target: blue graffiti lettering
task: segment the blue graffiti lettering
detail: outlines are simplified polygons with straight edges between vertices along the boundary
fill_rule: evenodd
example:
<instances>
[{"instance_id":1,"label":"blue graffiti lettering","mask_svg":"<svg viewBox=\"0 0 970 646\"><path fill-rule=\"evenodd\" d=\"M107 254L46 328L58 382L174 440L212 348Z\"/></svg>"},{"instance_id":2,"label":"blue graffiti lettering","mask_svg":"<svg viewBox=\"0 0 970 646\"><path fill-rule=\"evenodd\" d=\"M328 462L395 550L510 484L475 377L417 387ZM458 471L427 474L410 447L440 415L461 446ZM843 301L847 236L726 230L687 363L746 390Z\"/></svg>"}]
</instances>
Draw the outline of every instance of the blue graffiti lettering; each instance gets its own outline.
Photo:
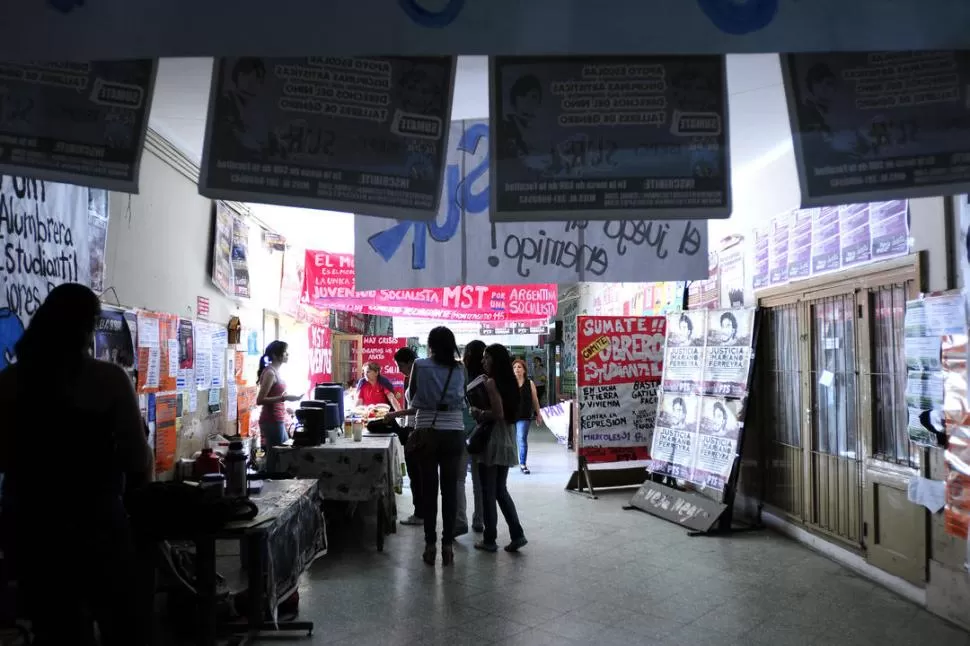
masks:
<instances>
[{"instance_id":1,"label":"blue graffiti lettering","mask_svg":"<svg viewBox=\"0 0 970 646\"><path fill-rule=\"evenodd\" d=\"M0 308L0 369L3 369L12 363L15 356L15 346L24 332L24 327L17 313L7 308Z\"/></svg>"},{"instance_id":2,"label":"blue graffiti lettering","mask_svg":"<svg viewBox=\"0 0 970 646\"><path fill-rule=\"evenodd\" d=\"M446 170L446 195L450 196L447 205L447 214L443 222L439 223L436 219L430 222L402 221L369 237L368 244L385 262L389 262L401 248L409 230L413 231L411 266L415 270L425 269L427 265L427 239L429 235L434 242L446 243L459 232L462 214L471 215L487 213L489 206L489 186L477 193L473 191L473 184L487 172L490 159L486 156L462 178L460 164L449 164ZM457 151L475 155L482 145L488 146L488 125L483 123L477 123L466 129L457 145Z\"/></svg>"},{"instance_id":3,"label":"blue graffiti lettering","mask_svg":"<svg viewBox=\"0 0 970 646\"><path fill-rule=\"evenodd\" d=\"M723 32L733 35L742 35L758 31L766 27L774 20L779 8L779 0L697 0L698 6L715 26Z\"/></svg>"},{"instance_id":4,"label":"blue graffiti lettering","mask_svg":"<svg viewBox=\"0 0 970 646\"><path fill-rule=\"evenodd\" d=\"M76 8L84 5L84 0L48 0L49 5L61 13L68 13Z\"/></svg>"},{"instance_id":5,"label":"blue graffiti lettering","mask_svg":"<svg viewBox=\"0 0 970 646\"><path fill-rule=\"evenodd\" d=\"M420 0L399 0L399 5L412 21L420 26L431 28L443 28L449 26L459 16L465 5L465 0L449 0L446 6L439 11L431 11L421 6Z\"/></svg>"}]
</instances>

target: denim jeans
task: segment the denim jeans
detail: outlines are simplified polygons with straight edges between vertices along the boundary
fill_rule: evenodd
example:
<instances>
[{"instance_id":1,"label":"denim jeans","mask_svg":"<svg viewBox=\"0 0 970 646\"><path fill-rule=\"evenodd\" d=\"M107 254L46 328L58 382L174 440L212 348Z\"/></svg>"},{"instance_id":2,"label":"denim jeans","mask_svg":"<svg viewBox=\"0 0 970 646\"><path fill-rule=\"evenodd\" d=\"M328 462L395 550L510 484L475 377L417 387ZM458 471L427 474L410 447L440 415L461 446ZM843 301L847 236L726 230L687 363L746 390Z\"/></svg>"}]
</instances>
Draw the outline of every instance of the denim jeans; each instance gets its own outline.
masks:
<instances>
[{"instance_id":1,"label":"denim jeans","mask_svg":"<svg viewBox=\"0 0 970 646\"><path fill-rule=\"evenodd\" d=\"M285 423L277 421L261 421L259 423L260 432L262 437L262 445L265 447L279 446L284 444L288 438Z\"/></svg>"},{"instance_id":2,"label":"denim jeans","mask_svg":"<svg viewBox=\"0 0 970 646\"><path fill-rule=\"evenodd\" d=\"M528 447L528 435L532 421L527 419L516 421L516 436L519 453L519 465L527 465Z\"/></svg>"},{"instance_id":3,"label":"denim jeans","mask_svg":"<svg viewBox=\"0 0 970 646\"><path fill-rule=\"evenodd\" d=\"M414 509L414 517L419 519L423 518L422 487L422 480L420 474L420 465L417 456L405 449L405 466L409 479ZM408 428L403 428L397 433L402 445L406 447L409 435L415 430Z\"/></svg>"},{"instance_id":4,"label":"denim jeans","mask_svg":"<svg viewBox=\"0 0 970 646\"><path fill-rule=\"evenodd\" d=\"M422 518L425 530L425 542L433 545L436 541L436 530L438 510L437 500L440 482L442 520L443 524L442 545L449 545L453 543L457 508L457 492L461 458L464 446L464 432L457 430L441 430L419 429L415 454L417 458L421 481L420 501L423 506Z\"/></svg>"},{"instance_id":5,"label":"denim jeans","mask_svg":"<svg viewBox=\"0 0 970 646\"><path fill-rule=\"evenodd\" d=\"M510 537L513 541L524 537L524 531L520 523L514 503L507 489L507 482L509 467L505 466L487 466L483 464L478 464L482 486L484 529L483 541L487 544L495 544L497 537L497 506L501 511L509 527Z\"/></svg>"}]
</instances>

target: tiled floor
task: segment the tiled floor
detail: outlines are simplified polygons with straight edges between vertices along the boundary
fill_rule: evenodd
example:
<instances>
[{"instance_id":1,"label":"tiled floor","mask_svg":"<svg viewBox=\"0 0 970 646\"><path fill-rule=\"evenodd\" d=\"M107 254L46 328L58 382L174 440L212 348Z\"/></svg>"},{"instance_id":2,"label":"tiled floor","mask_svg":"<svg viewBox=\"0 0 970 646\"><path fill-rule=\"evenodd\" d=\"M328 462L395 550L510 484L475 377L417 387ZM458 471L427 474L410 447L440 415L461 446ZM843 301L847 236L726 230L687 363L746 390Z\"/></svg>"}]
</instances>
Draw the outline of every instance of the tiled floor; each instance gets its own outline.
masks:
<instances>
[{"instance_id":1,"label":"tiled floor","mask_svg":"<svg viewBox=\"0 0 970 646\"><path fill-rule=\"evenodd\" d=\"M728 538L688 538L682 529L637 511L622 511L631 493L607 494L594 501L562 491L571 467L567 452L547 439L549 435L533 431L532 476L515 473L509 482L530 543L520 555L479 553L472 549L473 535L460 538L454 568L429 567L419 560L423 542L420 528L401 526L381 554L372 547L350 549L337 545L311 569L301 590L301 614L318 624L314 636L284 643L343 645L574 645L596 646L650 644L701 646L763 645L835 645L886 646L918 644L970 645L969 635L809 550L767 531ZM402 512L410 510L410 496L398 500ZM508 539L504 525L500 519L500 541Z\"/></svg>"}]
</instances>

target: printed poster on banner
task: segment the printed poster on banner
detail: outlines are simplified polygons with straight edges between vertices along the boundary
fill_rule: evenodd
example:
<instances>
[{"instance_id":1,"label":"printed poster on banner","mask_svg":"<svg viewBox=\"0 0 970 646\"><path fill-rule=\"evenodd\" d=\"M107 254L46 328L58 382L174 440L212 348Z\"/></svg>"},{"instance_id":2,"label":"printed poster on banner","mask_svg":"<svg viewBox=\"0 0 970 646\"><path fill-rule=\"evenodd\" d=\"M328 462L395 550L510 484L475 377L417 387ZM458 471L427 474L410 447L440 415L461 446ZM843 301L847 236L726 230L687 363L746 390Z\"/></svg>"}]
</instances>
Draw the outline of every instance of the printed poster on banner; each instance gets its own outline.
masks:
<instances>
[{"instance_id":1,"label":"printed poster on banner","mask_svg":"<svg viewBox=\"0 0 970 646\"><path fill-rule=\"evenodd\" d=\"M871 256L873 260L903 255L909 252L909 223L908 202L904 200L895 200L886 202L874 202L869 204L869 213L871 244Z\"/></svg>"},{"instance_id":2,"label":"printed poster on banner","mask_svg":"<svg viewBox=\"0 0 970 646\"><path fill-rule=\"evenodd\" d=\"M403 392L405 375L399 371L393 355L400 349L407 346L407 338L384 336L364 336L362 342L363 364L376 363L380 368L380 374L389 379L398 392Z\"/></svg>"},{"instance_id":3,"label":"printed poster on banner","mask_svg":"<svg viewBox=\"0 0 970 646\"><path fill-rule=\"evenodd\" d=\"M312 324L308 328L309 354L309 363L308 380L312 388L319 384L333 382L331 329L323 326Z\"/></svg>"},{"instance_id":4,"label":"printed poster on banner","mask_svg":"<svg viewBox=\"0 0 970 646\"><path fill-rule=\"evenodd\" d=\"M299 58L222 58L214 61L199 191L207 197L430 221L436 216L441 197L456 60L449 56L356 58L315 56Z\"/></svg>"},{"instance_id":5,"label":"printed poster on banner","mask_svg":"<svg viewBox=\"0 0 970 646\"><path fill-rule=\"evenodd\" d=\"M421 222L355 216L356 289L420 288L465 285L569 284L579 282L641 282L646 275L654 281L680 281L707 277L708 232L706 220L504 223L490 223L489 126L487 120L452 121L449 141L445 191L434 222Z\"/></svg>"},{"instance_id":6,"label":"printed poster on banner","mask_svg":"<svg viewBox=\"0 0 970 646\"><path fill-rule=\"evenodd\" d=\"M747 394L751 360L755 309L739 309L737 310L720 310L708 312L707 335L707 345L704 355L704 368L702 390L703 394L733 397L742 397Z\"/></svg>"},{"instance_id":7,"label":"printed poster on banner","mask_svg":"<svg viewBox=\"0 0 970 646\"><path fill-rule=\"evenodd\" d=\"M555 314L558 301L558 288L554 284L503 286L463 285L441 288L357 291L354 287L354 273L355 257L351 254L337 254L328 252L308 250L306 254L304 293L306 303L318 309L335 309L351 313L390 316L404 316L461 321L494 321L546 319Z\"/></svg>"},{"instance_id":8,"label":"printed poster on banner","mask_svg":"<svg viewBox=\"0 0 970 646\"><path fill-rule=\"evenodd\" d=\"M10 176L0 176L0 234L5 246L5 260L0 267L0 280L4 297L0 305L0 370L12 363L15 356L15 345L22 335L31 318L53 288L66 282L90 285L89 189L81 187Z\"/></svg>"},{"instance_id":9,"label":"printed poster on banner","mask_svg":"<svg viewBox=\"0 0 970 646\"><path fill-rule=\"evenodd\" d=\"M772 219L769 246L769 284L774 285L788 283L789 252L790 213L784 213Z\"/></svg>"},{"instance_id":10,"label":"printed poster on banner","mask_svg":"<svg viewBox=\"0 0 970 646\"><path fill-rule=\"evenodd\" d=\"M801 279L809 277L812 272L812 236L813 222L818 216L819 209L804 209L793 211L789 221L789 243L787 277L789 281Z\"/></svg>"},{"instance_id":11,"label":"printed poster on banner","mask_svg":"<svg viewBox=\"0 0 970 646\"><path fill-rule=\"evenodd\" d=\"M739 235L734 235L724 239L721 243L722 249L718 254L719 287L720 295L718 307L740 308L744 307L746 287L745 276L745 261L746 241L744 237Z\"/></svg>"},{"instance_id":12,"label":"printed poster on banner","mask_svg":"<svg viewBox=\"0 0 970 646\"><path fill-rule=\"evenodd\" d=\"M695 218L728 218L731 211L727 106L726 62L723 56L526 57L500 56L489 58L491 167L497 177L491 184L491 220L498 222L545 222L552 220L591 220Z\"/></svg>"},{"instance_id":13,"label":"printed poster on banner","mask_svg":"<svg viewBox=\"0 0 970 646\"><path fill-rule=\"evenodd\" d=\"M839 208L840 228L840 252L842 269L869 263L871 259L871 240L869 214L869 204L858 204L844 205Z\"/></svg>"},{"instance_id":14,"label":"printed poster on banner","mask_svg":"<svg viewBox=\"0 0 970 646\"><path fill-rule=\"evenodd\" d=\"M663 392L661 400L650 450L651 462L651 470L656 473L680 479L689 479L693 466L698 443L697 427L700 410L700 397Z\"/></svg>"},{"instance_id":15,"label":"printed poster on banner","mask_svg":"<svg viewBox=\"0 0 970 646\"><path fill-rule=\"evenodd\" d=\"M708 317L706 311L689 311L668 314L666 327L667 333L665 358L662 384L664 392L684 394L700 394L703 375L704 344Z\"/></svg>"},{"instance_id":16,"label":"printed poster on banner","mask_svg":"<svg viewBox=\"0 0 970 646\"><path fill-rule=\"evenodd\" d=\"M52 61L46 56L40 60L21 63L2 62L4 117L0 122L0 171L4 174L21 174L38 179L137 194L140 163L153 93L157 61L151 59L86 62Z\"/></svg>"},{"instance_id":17,"label":"printed poster on banner","mask_svg":"<svg viewBox=\"0 0 970 646\"><path fill-rule=\"evenodd\" d=\"M841 220L839 207L826 206L819 209L812 226L812 239L811 266L813 275L821 275L841 268L841 250L840 245L841 235L840 224Z\"/></svg>"},{"instance_id":18,"label":"printed poster on banner","mask_svg":"<svg viewBox=\"0 0 970 646\"><path fill-rule=\"evenodd\" d=\"M579 455L591 463L648 460L652 432L656 422L657 399L662 374L666 318L662 317L630 317L582 316L577 318L579 407L580 413Z\"/></svg>"},{"instance_id":19,"label":"printed poster on banner","mask_svg":"<svg viewBox=\"0 0 970 646\"><path fill-rule=\"evenodd\" d=\"M866 51L781 55L783 78L787 97L803 206L841 205L906 197L926 197L970 191L970 168L964 160L970 152L970 113L965 109L970 99L970 51L914 51L870 52Z\"/></svg>"},{"instance_id":20,"label":"printed poster on banner","mask_svg":"<svg viewBox=\"0 0 970 646\"><path fill-rule=\"evenodd\" d=\"M730 477L738 451L742 414L740 401L704 396L701 400L701 408L695 461L691 470L690 481L702 487L723 491Z\"/></svg>"}]
</instances>

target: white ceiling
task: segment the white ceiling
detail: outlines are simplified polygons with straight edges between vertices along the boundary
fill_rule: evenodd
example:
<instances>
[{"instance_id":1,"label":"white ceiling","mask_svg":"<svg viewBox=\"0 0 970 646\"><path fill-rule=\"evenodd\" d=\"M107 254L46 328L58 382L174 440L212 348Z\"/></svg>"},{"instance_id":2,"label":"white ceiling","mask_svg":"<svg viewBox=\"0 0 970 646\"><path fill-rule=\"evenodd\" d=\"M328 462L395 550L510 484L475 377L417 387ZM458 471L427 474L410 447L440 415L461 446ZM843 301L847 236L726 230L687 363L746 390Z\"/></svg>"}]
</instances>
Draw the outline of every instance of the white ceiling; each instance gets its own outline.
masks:
<instances>
[{"instance_id":1,"label":"white ceiling","mask_svg":"<svg viewBox=\"0 0 970 646\"><path fill-rule=\"evenodd\" d=\"M711 227L714 236L747 229L750 221L759 220L798 205L798 197L790 130L777 55L728 55L729 122L731 162L733 170L734 214L730 222L718 223ZM205 58L167 58L160 61L150 119L150 126L196 161L200 162L213 60ZM307 248L316 245L337 252L353 252L352 217L348 214L335 214L325 219L326 231L319 211L254 205L255 214L283 234L305 240ZM460 56L451 119L487 118L488 111L487 56Z\"/></svg>"}]
</instances>

